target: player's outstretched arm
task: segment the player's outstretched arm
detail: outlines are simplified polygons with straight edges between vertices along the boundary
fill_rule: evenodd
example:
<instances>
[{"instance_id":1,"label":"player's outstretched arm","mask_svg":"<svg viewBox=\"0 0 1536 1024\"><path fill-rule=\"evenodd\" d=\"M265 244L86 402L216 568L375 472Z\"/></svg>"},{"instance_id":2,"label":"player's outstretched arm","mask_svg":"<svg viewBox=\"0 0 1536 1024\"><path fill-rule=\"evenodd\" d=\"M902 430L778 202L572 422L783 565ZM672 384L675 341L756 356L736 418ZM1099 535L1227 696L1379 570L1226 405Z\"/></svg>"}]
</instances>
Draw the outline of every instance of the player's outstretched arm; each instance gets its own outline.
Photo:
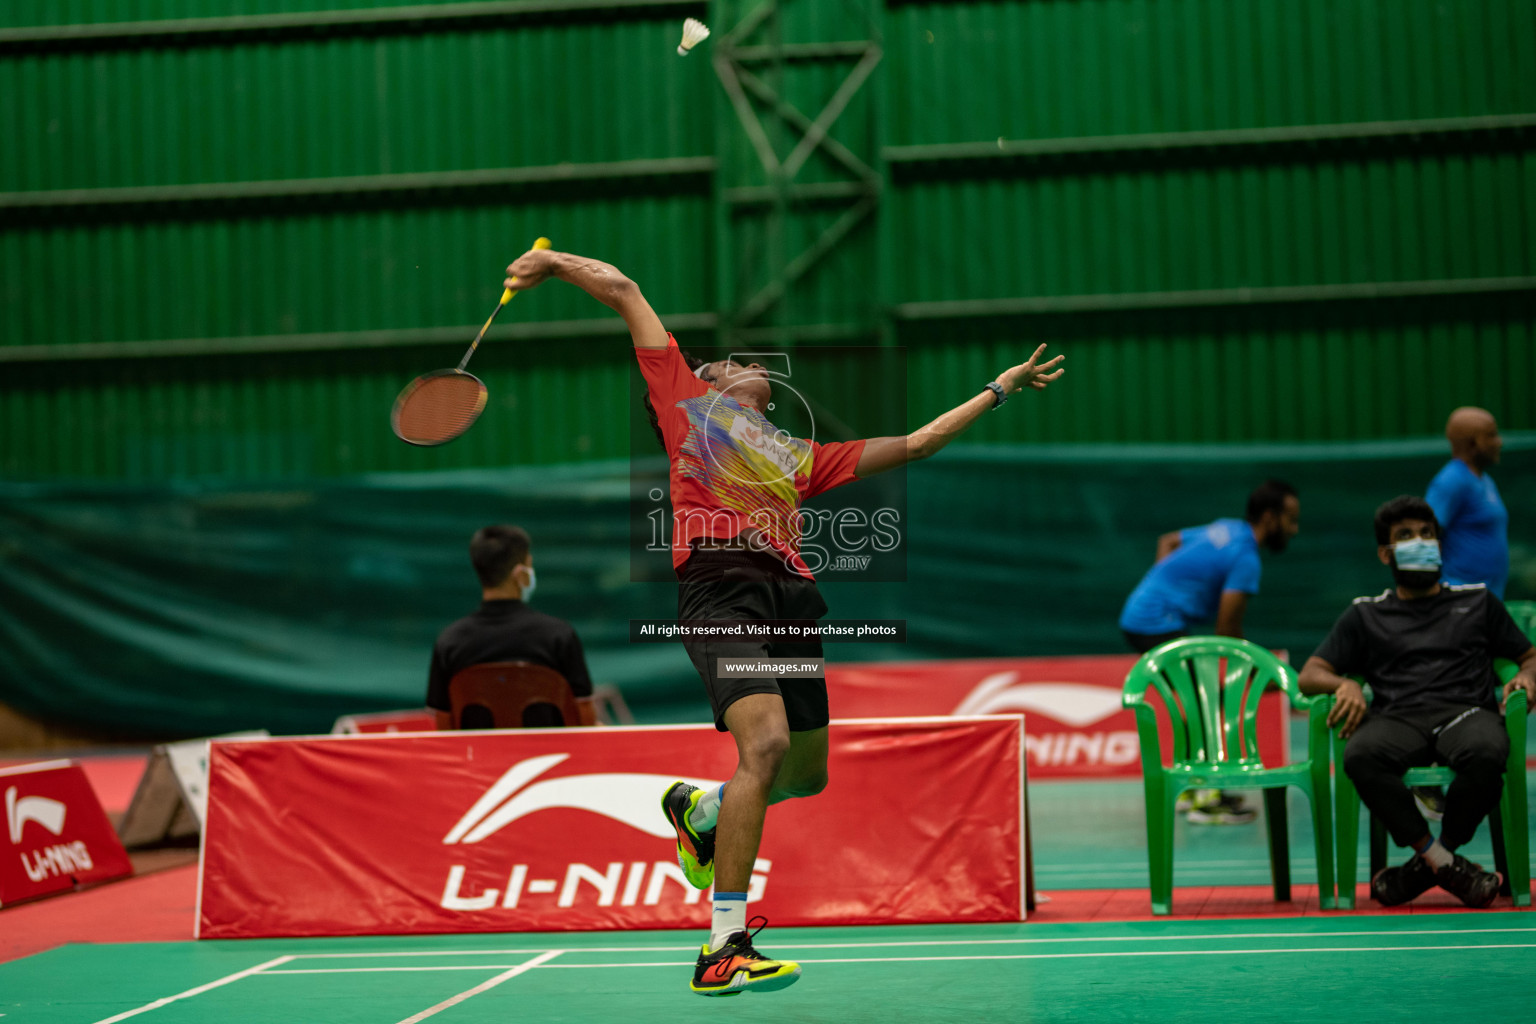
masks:
<instances>
[{"instance_id":1,"label":"player's outstretched arm","mask_svg":"<svg viewBox=\"0 0 1536 1024\"><path fill-rule=\"evenodd\" d=\"M972 423L994 407L997 397L993 390L988 389L908 435L868 439L855 470L855 476L862 478L934 455L966 430ZM1003 372L996 380L1008 396L1027 388L1042 390L1065 371L1057 367L1064 359L1063 355L1041 362L1047 345L1041 344L1028 361Z\"/></svg>"},{"instance_id":2,"label":"player's outstretched arm","mask_svg":"<svg viewBox=\"0 0 1536 1024\"><path fill-rule=\"evenodd\" d=\"M635 283L616 268L601 261L568 253L535 249L527 252L508 266L505 287L521 290L533 289L552 276L575 285L620 314L626 322L637 348L666 348L668 344L667 332Z\"/></svg>"}]
</instances>

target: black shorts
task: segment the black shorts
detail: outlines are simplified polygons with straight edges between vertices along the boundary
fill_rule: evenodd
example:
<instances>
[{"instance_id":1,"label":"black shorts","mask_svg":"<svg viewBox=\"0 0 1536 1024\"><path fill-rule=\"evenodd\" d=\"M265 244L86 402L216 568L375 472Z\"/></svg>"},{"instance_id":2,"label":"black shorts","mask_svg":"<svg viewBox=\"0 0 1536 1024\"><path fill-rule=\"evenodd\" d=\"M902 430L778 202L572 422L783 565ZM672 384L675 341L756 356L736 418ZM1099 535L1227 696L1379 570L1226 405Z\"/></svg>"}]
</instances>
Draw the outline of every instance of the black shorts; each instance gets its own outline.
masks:
<instances>
[{"instance_id":1,"label":"black shorts","mask_svg":"<svg viewBox=\"0 0 1536 1024\"><path fill-rule=\"evenodd\" d=\"M828 610L815 583L792 572L775 556L730 549L703 549L693 552L680 571L678 614L679 620L819 620ZM722 677L717 670L719 658L791 658L809 660L824 657L820 639L804 642L684 640L685 649L705 684L718 730L727 731L723 719L726 709L738 699L758 692L782 695L790 731L808 731L826 726L830 722L825 678L750 678Z\"/></svg>"},{"instance_id":2,"label":"black shorts","mask_svg":"<svg viewBox=\"0 0 1536 1024\"><path fill-rule=\"evenodd\" d=\"M1122 634L1128 644L1136 653L1144 654L1169 641L1191 635L1186 632L1178 631L1156 634L1133 633L1122 629Z\"/></svg>"}]
</instances>

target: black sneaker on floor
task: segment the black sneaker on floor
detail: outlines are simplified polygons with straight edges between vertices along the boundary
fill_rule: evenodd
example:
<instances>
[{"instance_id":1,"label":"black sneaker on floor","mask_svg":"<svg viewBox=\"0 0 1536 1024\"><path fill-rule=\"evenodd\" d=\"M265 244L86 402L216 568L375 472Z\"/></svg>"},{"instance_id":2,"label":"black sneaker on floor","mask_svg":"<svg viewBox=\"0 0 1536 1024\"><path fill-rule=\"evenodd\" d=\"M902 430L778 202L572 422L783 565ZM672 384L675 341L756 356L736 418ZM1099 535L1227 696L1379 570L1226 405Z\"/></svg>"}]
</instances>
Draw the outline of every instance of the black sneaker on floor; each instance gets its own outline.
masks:
<instances>
[{"instance_id":1,"label":"black sneaker on floor","mask_svg":"<svg viewBox=\"0 0 1536 1024\"><path fill-rule=\"evenodd\" d=\"M678 780L668 788L661 801L662 809L677 836L677 856L679 865L690 884L699 889L707 889L713 883L715 832L714 828L702 833L696 831L688 819L691 812L704 794L703 790Z\"/></svg>"},{"instance_id":2,"label":"black sneaker on floor","mask_svg":"<svg viewBox=\"0 0 1536 1024\"><path fill-rule=\"evenodd\" d=\"M1384 906L1396 906L1410 901L1436 885L1439 881L1435 871L1416 853L1405 864L1386 868L1378 872L1371 880L1371 896Z\"/></svg>"},{"instance_id":3,"label":"black sneaker on floor","mask_svg":"<svg viewBox=\"0 0 1536 1024\"><path fill-rule=\"evenodd\" d=\"M756 917L748 925L758 925L751 933L740 931L733 933L719 949L710 952L707 944L702 947L690 988L696 993L708 996L730 996L746 991L773 991L787 987L799 979L801 972L800 964L794 962L773 960L763 956L753 948L752 939L767 923L766 918Z\"/></svg>"},{"instance_id":4,"label":"black sneaker on floor","mask_svg":"<svg viewBox=\"0 0 1536 1024\"><path fill-rule=\"evenodd\" d=\"M1479 865L1460 855L1456 855L1452 863L1436 872L1435 881L1441 888L1454 895L1468 907L1477 908L1487 908L1497 896L1504 878L1499 873L1483 871Z\"/></svg>"}]
</instances>

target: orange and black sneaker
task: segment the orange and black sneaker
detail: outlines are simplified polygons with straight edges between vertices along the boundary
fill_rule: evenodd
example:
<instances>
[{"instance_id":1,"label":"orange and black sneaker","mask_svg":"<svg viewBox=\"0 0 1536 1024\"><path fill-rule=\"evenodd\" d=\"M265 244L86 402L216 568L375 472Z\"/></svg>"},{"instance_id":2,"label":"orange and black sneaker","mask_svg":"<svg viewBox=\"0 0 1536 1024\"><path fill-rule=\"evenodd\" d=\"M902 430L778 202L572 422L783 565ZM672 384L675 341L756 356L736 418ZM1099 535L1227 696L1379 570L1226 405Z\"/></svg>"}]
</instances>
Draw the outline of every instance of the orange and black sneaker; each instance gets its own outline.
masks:
<instances>
[{"instance_id":1,"label":"orange and black sneaker","mask_svg":"<svg viewBox=\"0 0 1536 1024\"><path fill-rule=\"evenodd\" d=\"M740 931L732 934L720 948L711 953L707 944L702 947L690 988L696 993L707 996L729 996L748 991L766 992L785 988L797 981L801 973L800 965L794 962L773 960L763 956L753 948L752 939L767 923L766 918L756 917L748 925L758 925L752 932Z\"/></svg>"},{"instance_id":2,"label":"orange and black sneaker","mask_svg":"<svg viewBox=\"0 0 1536 1024\"><path fill-rule=\"evenodd\" d=\"M677 834L677 857L679 865L690 884L701 890L709 888L714 878L715 829L698 833L689 822L689 816L705 791L679 780L668 788L661 801L662 810Z\"/></svg>"}]
</instances>

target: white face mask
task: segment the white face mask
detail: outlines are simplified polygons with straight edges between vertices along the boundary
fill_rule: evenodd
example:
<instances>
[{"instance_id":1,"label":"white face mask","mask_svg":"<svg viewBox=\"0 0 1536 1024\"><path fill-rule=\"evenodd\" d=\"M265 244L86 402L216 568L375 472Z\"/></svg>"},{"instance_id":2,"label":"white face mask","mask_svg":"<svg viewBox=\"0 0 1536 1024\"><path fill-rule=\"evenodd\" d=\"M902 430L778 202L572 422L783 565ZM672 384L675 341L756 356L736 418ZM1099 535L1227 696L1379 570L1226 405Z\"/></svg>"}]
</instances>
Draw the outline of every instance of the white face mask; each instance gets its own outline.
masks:
<instances>
[{"instance_id":1,"label":"white face mask","mask_svg":"<svg viewBox=\"0 0 1536 1024\"><path fill-rule=\"evenodd\" d=\"M531 565L525 566L527 573L527 580L522 589L521 596L521 600L526 602L531 600L534 594L537 582L535 568Z\"/></svg>"}]
</instances>

